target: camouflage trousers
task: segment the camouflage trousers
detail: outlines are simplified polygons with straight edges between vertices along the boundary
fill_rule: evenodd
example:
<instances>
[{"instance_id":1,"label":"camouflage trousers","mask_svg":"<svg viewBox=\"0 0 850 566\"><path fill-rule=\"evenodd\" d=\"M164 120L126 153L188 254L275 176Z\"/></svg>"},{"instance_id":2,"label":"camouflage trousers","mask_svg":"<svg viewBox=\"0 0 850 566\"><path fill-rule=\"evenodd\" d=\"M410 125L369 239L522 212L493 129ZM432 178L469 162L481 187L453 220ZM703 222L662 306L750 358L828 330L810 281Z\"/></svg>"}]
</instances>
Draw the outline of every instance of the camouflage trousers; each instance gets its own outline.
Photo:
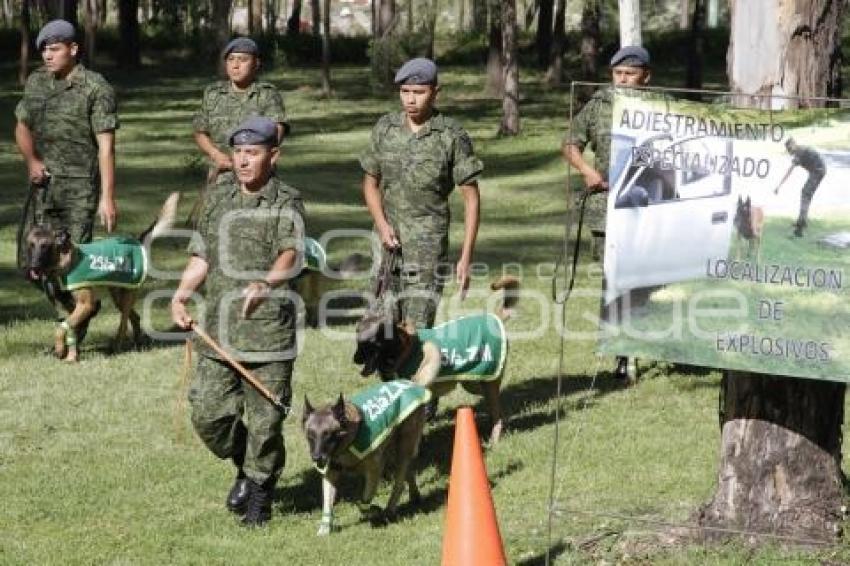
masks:
<instances>
[{"instance_id":1,"label":"camouflage trousers","mask_svg":"<svg viewBox=\"0 0 850 566\"><path fill-rule=\"evenodd\" d=\"M241 466L246 476L260 485L270 479L277 480L285 464L285 449L282 432L282 426L285 415L243 380L227 362L200 355L188 396L192 409L192 423L197 434L211 452L222 459L232 459L237 466ZM291 380L294 360L253 364L243 363L274 395L281 395L285 405L289 406L291 399Z\"/></svg>"},{"instance_id":2,"label":"camouflage trousers","mask_svg":"<svg viewBox=\"0 0 850 566\"><path fill-rule=\"evenodd\" d=\"M808 178L801 191L801 197L799 213L796 223L797 229L800 230L807 226L809 208L815 192L823 178L825 174L810 173Z\"/></svg>"},{"instance_id":3,"label":"camouflage trousers","mask_svg":"<svg viewBox=\"0 0 850 566\"><path fill-rule=\"evenodd\" d=\"M394 319L401 321L409 321L419 328L429 328L433 326L446 279L449 275L447 265L445 261L438 262L434 261L422 264L402 260L399 267L391 274L389 288L386 296L379 298L379 308L393 311Z\"/></svg>"},{"instance_id":4,"label":"camouflage trousers","mask_svg":"<svg viewBox=\"0 0 850 566\"><path fill-rule=\"evenodd\" d=\"M591 255L593 260L600 260L604 251L608 192L601 192L588 195L584 208L583 234L588 234L591 245ZM572 205L573 209L572 216L573 223L577 228L581 211L581 204L584 191L574 192Z\"/></svg>"}]
</instances>

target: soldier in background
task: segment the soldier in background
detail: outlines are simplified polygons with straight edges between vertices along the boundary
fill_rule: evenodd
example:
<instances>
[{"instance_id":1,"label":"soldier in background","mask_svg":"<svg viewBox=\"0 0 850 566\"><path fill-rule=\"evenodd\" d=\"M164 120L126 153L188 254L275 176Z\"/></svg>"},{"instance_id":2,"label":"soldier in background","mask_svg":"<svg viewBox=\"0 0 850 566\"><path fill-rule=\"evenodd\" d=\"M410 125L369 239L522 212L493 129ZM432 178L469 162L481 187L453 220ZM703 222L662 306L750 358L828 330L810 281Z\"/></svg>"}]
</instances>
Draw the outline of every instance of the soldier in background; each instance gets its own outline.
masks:
<instances>
[{"instance_id":1,"label":"soldier in background","mask_svg":"<svg viewBox=\"0 0 850 566\"><path fill-rule=\"evenodd\" d=\"M268 117L251 117L236 128L229 141L234 172L233 181L219 182L207 197L199 222L200 241L194 239L188 248L191 255L171 304L172 319L180 328L191 329L194 320L185 306L204 283L205 330L288 406L291 398L291 379L296 352L296 316L291 280L297 272L298 249L303 250L303 205L299 192L280 181L273 173L278 156L278 124ZM203 343L198 343L200 356L189 394L194 428L204 444L218 457L231 459L236 468L236 478L226 500L227 508L240 515L245 526L259 526L270 520L273 489L286 461L282 431L283 413L242 380L236 370Z\"/></svg>"},{"instance_id":2,"label":"soldier in background","mask_svg":"<svg viewBox=\"0 0 850 566\"><path fill-rule=\"evenodd\" d=\"M239 37L229 42L223 51L224 63L228 79L216 82L206 87L199 110L193 118L194 138L198 146L208 157L211 163L209 181L214 182L220 173L232 171L232 164L228 146L228 138L235 127L251 116L266 116L276 123L278 143L282 140L286 129L285 122L286 115L283 97L273 84L256 80L260 69L259 47L251 38Z\"/></svg>"},{"instance_id":3,"label":"soldier in background","mask_svg":"<svg viewBox=\"0 0 850 566\"><path fill-rule=\"evenodd\" d=\"M795 167L799 166L807 171L808 177L801 191L801 198L798 218L794 225L794 237L803 237L803 229L807 227L808 213L814 194L826 173L826 166L820 154L815 150L809 147L799 145L793 138L787 138L785 145L786 149L792 157L792 164L773 192L778 195L780 188L788 178Z\"/></svg>"},{"instance_id":4,"label":"soldier in background","mask_svg":"<svg viewBox=\"0 0 850 566\"><path fill-rule=\"evenodd\" d=\"M457 123L434 108L439 89L437 67L430 59L418 58L406 62L395 75L395 82L399 87L402 110L383 115L373 128L369 146L359 159L364 173L363 187L364 199L384 249L399 251L401 256L401 271L394 276L393 286L401 292L400 315L420 327L432 327L442 292L448 255L449 195L459 185L464 203L464 237L456 267L456 279L464 296L469 285L470 269L479 223L479 192L477 180L484 167L475 154L468 133Z\"/></svg>"},{"instance_id":5,"label":"soldier in background","mask_svg":"<svg viewBox=\"0 0 850 566\"><path fill-rule=\"evenodd\" d=\"M595 260L600 257L599 250L603 249L609 180L611 133L613 109L613 91L610 87L597 90L589 101L573 119L569 133L564 139L562 145L562 157L584 177L585 190L588 194L585 210L585 223L592 233L592 249ZM647 50L638 46L626 46L617 51L610 61L612 84L616 87L636 87L648 85L650 78L650 56ZM620 379L634 378L636 370L626 357L618 356L614 376ZM591 165L583 158L583 151L589 145L595 154L595 164ZM578 194L572 205L577 207L583 195Z\"/></svg>"},{"instance_id":6,"label":"soldier in background","mask_svg":"<svg viewBox=\"0 0 850 566\"><path fill-rule=\"evenodd\" d=\"M52 20L42 28L36 38L36 45L45 64L30 75L25 86L23 98L15 108L16 125L15 134L16 144L26 163L30 188L18 233L17 265L21 269L26 261L23 238L33 224L49 224L54 230L67 229L74 243L87 243L92 239L95 214L108 233L116 227L118 213L115 201L115 130L119 127L115 91L100 74L87 69L76 60L80 50L73 25L64 20ZM74 309L74 299L70 292L60 290L58 282L48 278L33 282L41 287L61 318L61 308L69 312ZM78 342L82 342L88 327L88 320L79 331Z\"/></svg>"}]
</instances>

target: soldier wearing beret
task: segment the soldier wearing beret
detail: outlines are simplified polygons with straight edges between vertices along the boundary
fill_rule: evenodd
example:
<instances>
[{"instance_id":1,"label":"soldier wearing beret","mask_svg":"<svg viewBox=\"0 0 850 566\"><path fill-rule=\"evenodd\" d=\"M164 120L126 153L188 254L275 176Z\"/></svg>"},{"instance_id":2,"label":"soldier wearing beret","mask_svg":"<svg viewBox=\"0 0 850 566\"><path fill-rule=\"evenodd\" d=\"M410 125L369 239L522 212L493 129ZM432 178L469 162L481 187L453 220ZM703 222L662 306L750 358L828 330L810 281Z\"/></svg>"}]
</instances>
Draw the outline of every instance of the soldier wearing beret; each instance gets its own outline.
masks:
<instances>
[{"instance_id":1,"label":"soldier wearing beret","mask_svg":"<svg viewBox=\"0 0 850 566\"><path fill-rule=\"evenodd\" d=\"M16 120L15 137L17 145L26 162L31 187L38 193L31 195L35 222L48 223L55 228L67 228L75 242L91 241L95 212L108 232L112 231L117 221L114 179L114 134L119 125L114 90L101 75L85 68L77 59L79 47L76 41L74 27L65 20L52 20L41 29L35 42L45 64L29 76L25 87L24 94L15 111Z\"/></svg>"},{"instance_id":2,"label":"soldier wearing beret","mask_svg":"<svg viewBox=\"0 0 850 566\"><path fill-rule=\"evenodd\" d=\"M291 279L303 259L304 207L298 191L280 181L273 172L278 156L278 124L268 117L251 117L238 126L229 137L234 174L232 181L218 183L207 197L198 225L200 237L189 245L190 258L171 304L172 320L183 329L190 329L194 321L186 306L203 283L203 322L206 332L288 406L291 395L291 379L296 352L295 305ZM258 526L270 520L273 489L286 460L281 424L286 415L241 380L236 370L203 343L198 343L199 359L189 393L194 429L205 444L217 457L231 460L236 468L236 478L225 502L228 509L242 516L243 525Z\"/></svg>"},{"instance_id":3,"label":"soldier wearing beret","mask_svg":"<svg viewBox=\"0 0 850 566\"><path fill-rule=\"evenodd\" d=\"M260 64L259 48L251 38L237 37L228 43L223 51L224 63L228 79L210 84L204 91L200 109L193 118L194 137L198 146L209 158L212 166L209 179L214 181L220 172L233 170L228 148L228 137L234 128L250 116L267 116L276 123L278 143L285 133L285 108L283 98L275 86L270 83L257 80Z\"/></svg>"},{"instance_id":4,"label":"soldier wearing beret","mask_svg":"<svg viewBox=\"0 0 850 566\"><path fill-rule=\"evenodd\" d=\"M565 160L583 176L586 192L590 192L585 209L585 224L590 228L593 240L594 255L597 256L604 240L607 192L609 188L608 179L613 108L613 90L608 88L598 90L573 119L570 130L562 144L562 154ZM610 61L612 84L616 87L637 87L647 85L650 79L650 56L648 50L638 46L626 46L617 51ZM614 376L623 379L627 378L630 371L627 358L619 356ZM584 159L583 151L588 146L595 152L595 162L592 166ZM579 194L572 205L578 206L581 198Z\"/></svg>"},{"instance_id":5,"label":"soldier wearing beret","mask_svg":"<svg viewBox=\"0 0 850 566\"><path fill-rule=\"evenodd\" d=\"M401 250L401 272L395 276L394 286L400 291L400 315L420 327L432 327L441 294L444 276L442 269L448 260L449 194L459 185L464 203L464 236L456 269L456 278L463 294L468 289L470 268L479 222L479 192L477 180L484 167L475 154L468 133L457 123L434 108L439 89L436 65L428 59L418 58L405 62L394 78L399 88L402 110L384 115L373 128L369 146L359 159L364 172L363 189L365 201L385 250Z\"/></svg>"}]
</instances>

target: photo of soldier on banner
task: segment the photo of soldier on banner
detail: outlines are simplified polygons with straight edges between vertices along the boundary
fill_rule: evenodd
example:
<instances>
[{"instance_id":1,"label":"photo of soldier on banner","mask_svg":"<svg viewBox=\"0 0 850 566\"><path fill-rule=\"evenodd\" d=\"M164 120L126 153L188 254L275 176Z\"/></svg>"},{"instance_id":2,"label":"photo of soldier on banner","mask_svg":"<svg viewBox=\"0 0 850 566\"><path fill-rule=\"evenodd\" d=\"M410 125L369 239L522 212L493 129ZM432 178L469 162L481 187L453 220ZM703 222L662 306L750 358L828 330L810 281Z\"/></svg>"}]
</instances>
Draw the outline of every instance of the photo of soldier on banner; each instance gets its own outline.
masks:
<instances>
[{"instance_id":1,"label":"photo of soldier on banner","mask_svg":"<svg viewBox=\"0 0 850 566\"><path fill-rule=\"evenodd\" d=\"M673 100L656 94L619 92L614 96L605 257L601 352L707 366L820 379L850 381L850 309L844 275L850 264L850 109L836 108L773 111L731 108L725 105Z\"/></svg>"}]
</instances>

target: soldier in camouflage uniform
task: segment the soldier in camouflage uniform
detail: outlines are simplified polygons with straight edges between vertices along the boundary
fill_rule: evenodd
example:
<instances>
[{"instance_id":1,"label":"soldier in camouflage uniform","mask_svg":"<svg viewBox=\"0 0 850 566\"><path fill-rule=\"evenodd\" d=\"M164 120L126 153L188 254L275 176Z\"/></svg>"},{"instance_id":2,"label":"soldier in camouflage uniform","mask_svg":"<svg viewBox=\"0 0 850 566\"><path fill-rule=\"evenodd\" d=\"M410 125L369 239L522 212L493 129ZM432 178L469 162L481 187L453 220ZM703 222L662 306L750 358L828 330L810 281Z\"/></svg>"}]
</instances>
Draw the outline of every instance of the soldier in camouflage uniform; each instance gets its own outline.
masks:
<instances>
[{"instance_id":1,"label":"soldier in camouflage uniform","mask_svg":"<svg viewBox=\"0 0 850 566\"><path fill-rule=\"evenodd\" d=\"M67 228L76 243L91 242L95 212L109 233L114 229L117 218L114 182L114 132L119 127L114 90L101 75L87 69L76 61L79 47L75 40L75 30L71 24L63 20L53 20L44 26L37 37L36 43L45 65L31 74L26 83L23 98L16 107L16 143L26 162L33 194L31 204L34 210L25 222L49 223L54 229ZM23 258L19 249L19 262Z\"/></svg>"},{"instance_id":2,"label":"soldier in camouflage uniform","mask_svg":"<svg viewBox=\"0 0 850 566\"><path fill-rule=\"evenodd\" d=\"M572 206L578 207L584 193L589 193L585 207L585 223L592 233L592 246L594 257L598 258L603 246L607 205L608 177L610 162L611 131L613 110L613 89L605 88L597 91L590 100L573 119L570 130L562 144L562 155L569 164L581 173L584 179L585 189L574 198ZM612 58L610 63L613 85L617 87L634 87L648 84L650 77L650 55L643 47L627 46L619 50ZM625 379L632 373L627 358L619 356L614 376ZM595 166L591 166L583 157L583 151L589 145L595 153Z\"/></svg>"},{"instance_id":3,"label":"soldier in camouflage uniform","mask_svg":"<svg viewBox=\"0 0 850 566\"><path fill-rule=\"evenodd\" d=\"M481 161L475 156L469 136L457 122L441 114L434 106L438 91L436 66L431 60L420 58L405 62L394 78L399 87L403 111L384 114L373 128L369 148L361 155L360 164L365 173L363 184L364 198L385 250L400 250L402 268L394 278L394 285L400 292L401 317L421 327L432 327L443 286L448 250L448 231L450 219L448 198L455 186L460 186L465 208L465 232L460 257L456 265L456 278L463 294L469 286L469 273L479 222L479 193L477 180L483 168Z\"/></svg>"},{"instance_id":4,"label":"soldier in camouflage uniform","mask_svg":"<svg viewBox=\"0 0 850 566\"><path fill-rule=\"evenodd\" d=\"M219 173L232 170L232 163L228 149L228 140L233 128L251 116L265 116L277 123L279 142L285 133L285 108L283 98L275 86L270 83L256 80L260 65L259 50L257 44L249 38L241 37L233 39L225 48L223 54L228 80L218 81L205 88L200 109L193 118L194 137L197 144L211 161L209 180L214 181Z\"/></svg>"},{"instance_id":5,"label":"soldier in camouflage uniform","mask_svg":"<svg viewBox=\"0 0 850 566\"><path fill-rule=\"evenodd\" d=\"M802 237L804 228L808 227L808 214L812 199L818 187L826 173L826 166L820 154L815 150L809 147L799 145L793 138L788 138L785 143L786 150L792 157L792 163L773 193L778 194L780 188L789 177L795 166L801 166L809 175L801 191L801 198L798 218L794 225L794 237Z\"/></svg>"},{"instance_id":6,"label":"soldier in camouflage uniform","mask_svg":"<svg viewBox=\"0 0 850 566\"><path fill-rule=\"evenodd\" d=\"M237 127L230 139L235 181L216 185L206 202L199 223L200 240L193 240L189 247L191 257L172 302L172 318L179 327L189 330L194 322L185 305L204 283L205 330L288 406L291 396L291 377L296 353L295 306L290 279L297 273L296 264L303 255L303 205L299 193L276 178L273 167L278 157L278 134L274 120L253 116ZM242 516L243 525L260 525L270 520L273 489L286 460L281 426L285 415L242 380L237 372L206 345L198 342L200 357L189 392L193 424L199 437L216 456L231 459L237 468L235 481L227 497L227 508Z\"/></svg>"}]
</instances>

